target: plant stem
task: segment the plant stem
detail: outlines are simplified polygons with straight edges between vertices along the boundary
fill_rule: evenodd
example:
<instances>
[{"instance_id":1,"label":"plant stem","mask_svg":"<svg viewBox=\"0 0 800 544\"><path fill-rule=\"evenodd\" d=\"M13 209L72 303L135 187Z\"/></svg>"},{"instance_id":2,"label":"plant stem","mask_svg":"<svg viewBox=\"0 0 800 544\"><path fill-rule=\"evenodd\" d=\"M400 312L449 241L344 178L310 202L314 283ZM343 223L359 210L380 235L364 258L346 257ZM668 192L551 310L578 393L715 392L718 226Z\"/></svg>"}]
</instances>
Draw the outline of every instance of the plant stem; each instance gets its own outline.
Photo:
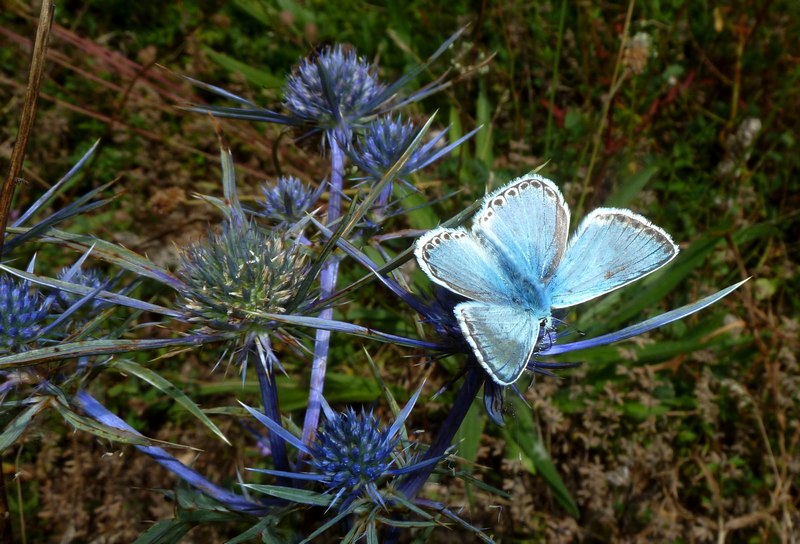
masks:
<instances>
[{"instance_id":1,"label":"plant stem","mask_svg":"<svg viewBox=\"0 0 800 544\"><path fill-rule=\"evenodd\" d=\"M330 342L331 332L326 330L318 329L315 335L314 357L312 364L309 400L304 422L302 437L304 443L309 444L313 439L318 425ZM331 174L329 184L329 201L326 225L330 226L339 219L341 212L344 170L344 155L338 144L333 129L326 134L329 145L331 157ZM322 269L320 276L320 301L330 297L335 291L338 274L338 260L333 256ZM319 313L319 319L333 319L333 308L326 308Z\"/></svg>"},{"instance_id":2,"label":"plant stem","mask_svg":"<svg viewBox=\"0 0 800 544\"><path fill-rule=\"evenodd\" d=\"M10 160L9 170L0 192L0 255L1 257L5 236L5 231L12 201L20 172L22 171L25 153L29 137L32 131L36 114L38 98L43 74L48 42L54 14L55 7L54 0L48 0L42 3L37 31L32 54L28 83L24 102L20 117L20 122L16 141L13 147ZM5 536L5 521L0 520L0 536ZM5 512L0 512L0 517L5 518Z\"/></svg>"},{"instance_id":3,"label":"plant stem","mask_svg":"<svg viewBox=\"0 0 800 544\"><path fill-rule=\"evenodd\" d=\"M266 369L261 361L257 361L255 366L261 392L264 415L281 426L282 424L274 372L274 368ZM274 464L276 469L286 472L291 472L284 440L273 432L269 432L269 439L271 452ZM287 478L279 477L277 480L279 485L290 487L291 483ZM266 342L270 341L267 337Z\"/></svg>"},{"instance_id":4,"label":"plant stem","mask_svg":"<svg viewBox=\"0 0 800 544\"><path fill-rule=\"evenodd\" d=\"M553 111L555 107L555 99L558 83L560 58L563 41L567 0L562 0L559 21L558 33L555 56L553 63L553 72L550 91L549 104L547 119L545 143L545 158L549 159L550 157Z\"/></svg>"},{"instance_id":5,"label":"plant stem","mask_svg":"<svg viewBox=\"0 0 800 544\"><path fill-rule=\"evenodd\" d=\"M11 155L8 173L0 189L0 258L1 256L12 202L19 174L22 171L25 153L29 137L32 131L37 109L37 104L46 57L47 47L55 9L54 0L45 0L42 4L32 54L27 89L21 114L18 133ZM4 473L0 470L0 541L13 542L13 534ZM0 468L2 467L2 455L0 455ZM20 502L19 509L23 508ZM24 540L24 527L22 535Z\"/></svg>"},{"instance_id":6,"label":"plant stem","mask_svg":"<svg viewBox=\"0 0 800 544\"><path fill-rule=\"evenodd\" d=\"M158 463L193 487L220 502L232 510L253 515L263 515L269 512L270 508L266 505L252 502L241 496L226 490L212 483L196 471L188 467L160 447L135 445L138 450L150 456ZM89 417L103 424L139 436L143 436L128 425L120 418L111 412L84 390L80 390L73 399L77 406L83 409Z\"/></svg>"},{"instance_id":7,"label":"plant stem","mask_svg":"<svg viewBox=\"0 0 800 544\"><path fill-rule=\"evenodd\" d=\"M441 426L438 434L428 450L419 462L421 463L430 459L443 456L446 451L450 446L455 435L462 423L485 378L485 374L475 363L475 367L468 371L451 409L447 417ZM411 473L402 480L397 488L398 492L405 496L408 500L412 500L428 479L438 463L434 463L415 472ZM386 544L396 544L400 535L399 529L395 527L390 527L385 530L383 541Z\"/></svg>"},{"instance_id":8,"label":"plant stem","mask_svg":"<svg viewBox=\"0 0 800 544\"><path fill-rule=\"evenodd\" d=\"M583 182L582 189L578 204L575 209L574 217L582 217L584 204L596 161L603 135L607 125L607 118L610 110L610 106L614 98L627 74L627 71L620 74L624 52L627 45L628 37L635 0L630 0L629 2L620 46L614 68L609 91L604 101L601 114L597 128L593 136L590 160Z\"/></svg>"},{"instance_id":9,"label":"plant stem","mask_svg":"<svg viewBox=\"0 0 800 544\"><path fill-rule=\"evenodd\" d=\"M420 462L442 456L450 446L454 437L462 423L485 378L484 372L479 368L475 367L468 371L451 409L447 417L441 426L438 434L428 450ZM436 464L433 464L410 474L400 483L398 488L408 499L412 499L420 490L435 468Z\"/></svg>"}]
</instances>

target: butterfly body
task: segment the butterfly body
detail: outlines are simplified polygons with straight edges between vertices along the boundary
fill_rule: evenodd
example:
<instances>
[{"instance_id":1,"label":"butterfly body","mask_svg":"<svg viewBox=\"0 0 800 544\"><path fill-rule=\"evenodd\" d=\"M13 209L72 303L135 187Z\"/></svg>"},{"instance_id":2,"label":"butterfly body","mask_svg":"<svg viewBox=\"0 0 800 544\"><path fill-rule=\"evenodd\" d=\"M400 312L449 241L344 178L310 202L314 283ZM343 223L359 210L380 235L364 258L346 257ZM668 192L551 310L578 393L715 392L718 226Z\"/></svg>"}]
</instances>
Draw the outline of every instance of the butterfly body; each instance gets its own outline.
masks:
<instances>
[{"instance_id":1,"label":"butterfly body","mask_svg":"<svg viewBox=\"0 0 800 544\"><path fill-rule=\"evenodd\" d=\"M552 310L576 305L627 284L663 266L677 254L678 249L665 232L629 210L602 207L587 215L568 244L569 210L557 186L546 178L533 174L516 179L487 196L469 231L463 228L436 228L417 240L415 254L422 269L433 281L471 300L457 305L454 310L459 326L478 360L496 383L507 386L518 379L533 354L540 335L552 328Z\"/></svg>"}]
</instances>

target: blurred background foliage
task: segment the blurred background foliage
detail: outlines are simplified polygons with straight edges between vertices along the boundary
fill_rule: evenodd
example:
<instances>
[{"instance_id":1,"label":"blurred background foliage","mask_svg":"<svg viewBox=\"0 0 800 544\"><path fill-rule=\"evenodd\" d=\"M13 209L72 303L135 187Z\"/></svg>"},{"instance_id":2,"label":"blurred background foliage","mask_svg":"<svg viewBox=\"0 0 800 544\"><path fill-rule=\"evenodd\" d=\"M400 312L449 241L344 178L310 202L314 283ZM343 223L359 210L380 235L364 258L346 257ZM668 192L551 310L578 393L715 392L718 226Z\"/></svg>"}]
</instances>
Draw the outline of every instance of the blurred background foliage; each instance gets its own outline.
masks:
<instances>
[{"instance_id":1,"label":"blurred background foliage","mask_svg":"<svg viewBox=\"0 0 800 544\"><path fill-rule=\"evenodd\" d=\"M690 302L751 275L754 279L716 306L644 338L573 355L583 365L556 378L538 378L525 395L533 410L509 400L506 429L485 424L482 409L473 409L460 433L460 453L475 476L513 494L509 501L453 479L429 486L427 493L452 506L463 505L465 518L510 542L561 541L785 541L800 534L799 495L798 249L800 85L800 17L792 0L600 2L475 2L391 1L384 3L261 0L148 2L63 0L58 5L39 112L14 210L23 209L69 168L98 137L103 139L95 158L66 194L67 199L115 178L122 195L107 207L68 226L116 242L170 266L178 248L202 236L220 217L194 193L219 194L219 149L211 118L177 111L176 105L214 100L175 75L182 74L217 85L267 107L276 106L288 68L320 44L346 42L377 63L384 80L394 80L465 23L470 29L417 85L449 69L452 87L414 107L420 119L438 109L437 127L451 126L452 140L481 123L484 129L458 152L414 180L424 196L411 196L409 207L457 191L443 202L396 219L390 228L429 228L508 180L545 163L542 173L560 184L576 219L600 204L633 208L672 234L683 250L674 264L632 286L566 315L578 333L597 334ZM154 520L171 517L173 506L151 489L174 486L174 479L140 454L73 431L53 416L2 459L4 473L18 475L9 496L31 542L129 542ZM133 378L103 377L95 384L109 406L146 435L202 448L202 454L180 453L211 478L233 480L233 467L254 466L259 453L246 429L226 417L217 421L236 447L223 445L160 392ZM255 198L263 181L288 173L316 183L328 173L314 143L291 146L293 134L279 127L220 120L232 148L243 195ZM0 0L0 153L5 169L15 137L39 2ZM222 370L210 373L217 354L206 351L154 361L138 354L211 412L255 396L255 387ZM333 348L326 395L331 403L371 402L379 395L360 344L340 339ZM429 371L429 394L445 383L450 373L423 367L404 348L366 345L387 383L408 395ZM395 303L376 287L338 310L342 318L376 324L383 330L414 330L414 316L398 316ZM419 402L409 427L433 433L447 411L448 396ZM284 409L303 408L308 369L294 362L280 394ZM25 247L49 274L75 258L60 247L42 244ZM581 516L574 517L549 481L547 470L557 471ZM186 541L217 541L229 532L225 527L192 531ZM457 532L439 532L436 541L465 541ZM144 283L137 296L159 300L160 294ZM422 273L411 276L418 287L429 287ZM387 244L400 252L408 240ZM553 462L542 462L542 444Z\"/></svg>"}]
</instances>

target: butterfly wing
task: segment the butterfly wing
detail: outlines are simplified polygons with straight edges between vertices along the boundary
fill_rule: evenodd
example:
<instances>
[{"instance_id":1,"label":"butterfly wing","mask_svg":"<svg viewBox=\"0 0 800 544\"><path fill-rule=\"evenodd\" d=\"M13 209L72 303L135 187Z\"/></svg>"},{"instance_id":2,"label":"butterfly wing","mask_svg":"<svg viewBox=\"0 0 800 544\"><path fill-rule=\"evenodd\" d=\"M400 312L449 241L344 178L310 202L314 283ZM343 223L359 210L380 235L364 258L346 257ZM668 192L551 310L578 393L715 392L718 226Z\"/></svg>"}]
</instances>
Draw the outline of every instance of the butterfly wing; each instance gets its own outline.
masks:
<instances>
[{"instance_id":1,"label":"butterfly wing","mask_svg":"<svg viewBox=\"0 0 800 544\"><path fill-rule=\"evenodd\" d=\"M556 272L548 284L547 288L553 308L563 308L579 304L623 286L649 274L665 265L677 255L678 248L667 233L641 216L625 209L599 208L588 214L575 233Z\"/></svg>"},{"instance_id":2,"label":"butterfly wing","mask_svg":"<svg viewBox=\"0 0 800 544\"><path fill-rule=\"evenodd\" d=\"M436 283L467 298L488 302L508 300L509 286L492 251L464 229L437 228L421 236L416 242L415 255L422 270Z\"/></svg>"},{"instance_id":3,"label":"butterfly wing","mask_svg":"<svg viewBox=\"0 0 800 544\"><path fill-rule=\"evenodd\" d=\"M474 234L494 248L515 274L523 274L541 282L552 276L565 251L570 221L569 210L559 189L552 181L534 174L530 174L516 179L486 197L482 208L476 216L473 227Z\"/></svg>"},{"instance_id":4,"label":"butterfly wing","mask_svg":"<svg viewBox=\"0 0 800 544\"><path fill-rule=\"evenodd\" d=\"M523 310L517 307L479 302L465 302L456 306L455 313L461 329L479 362L495 382L503 386L512 384L520 377L534 351L540 328L539 321L532 312Z\"/></svg>"}]
</instances>

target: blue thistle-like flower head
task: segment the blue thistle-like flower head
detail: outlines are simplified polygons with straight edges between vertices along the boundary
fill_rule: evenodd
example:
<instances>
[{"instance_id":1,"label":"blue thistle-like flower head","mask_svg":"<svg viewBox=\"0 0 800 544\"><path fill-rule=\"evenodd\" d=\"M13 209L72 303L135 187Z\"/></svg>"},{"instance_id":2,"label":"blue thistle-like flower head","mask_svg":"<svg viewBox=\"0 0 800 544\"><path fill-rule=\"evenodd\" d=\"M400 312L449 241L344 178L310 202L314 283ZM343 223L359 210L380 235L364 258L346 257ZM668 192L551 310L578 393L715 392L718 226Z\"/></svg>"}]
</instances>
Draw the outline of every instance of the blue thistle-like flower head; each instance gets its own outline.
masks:
<instances>
[{"instance_id":1,"label":"blue thistle-like flower head","mask_svg":"<svg viewBox=\"0 0 800 544\"><path fill-rule=\"evenodd\" d=\"M421 392L420 387L398 415L391 426L382 428L378 419L371 413L363 410L359 413L350 408L340 413L335 412L323 399L322 405L325 415L325 419L314 441L309 445L282 427L278 422L250 407L243 405L247 411L268 428L270 432L282 438L285 442L293 445L310 459L311 473L303 473L254 468L250 470L287 478L300 479L317 482L333 495L331 506L336 504L340 510L345 510L365 495L376 505L385 506L386 502L378 486L384 478L409 474L436 465L441 459L441 455L427 456L425 460L417 462L410 452L413 446L402 442L401 431Z\"/></svg>"},{"instance_id":2,"label":"blue thistle-like flower head","mask_svg":"<svg viewBox=\"0 0 800 544\"><path fill-rule=\"evenodd\" d=\"M352 157L354 164L364 171L369 181L379 181L388 170L397 163L414 140L417 130L411 122L404 122L399 113L395 119L390 116L378 118L367 125L354 146ZM404 165L396 178L401 179L419 169L418 165L423 162L423 149L418 148ZM391 184L387 184L382 190L375 203L376 210L384 210L391 197L393 188Z\"/></svg>"},{"instance_id":3,"label":"blue thistle-like flower head","mask_svg":"<svg viewBox=\"0 0 800 544\"><path fill-rule=\"evenodd\" d=\"M71 267L65 267L58 273L58 279L87 287L93 290L99 289L106 281L102 274L95 269L90 268L85 270L81 269L71 272ZM58 292L57 298L57 302L60 307L65 310L80 300L83 296L62 290ZM87 313L93 313L108 305L108 303L96 299L80 310L87 310Z\"/></svg>"},{"instance_id":4,"label":"blue thistle-like flower head","mask_svg":"<svg viewBox=\"0 0 800 544\"><path fill-rule=\"evenodd\" d=\"M224 117L275 123L310 129L309 133L321 131L345 145L351 141L353 128L363 125L369 118L399 109L439 91L449 84L442 76L404 97L399 99L399 91L411 81L429 68L433 62L443 54L464 31L465 27L452 34L425 62L414 67L394 82L385 85L380 82L371 66L351 48L340 45L325 48L320 52L301 61L288 78L283 90L285 113L258 106L254 103L221 88L189 78L190 82L213 93L238 103L237 107L195 105L184 109Z\"/></svg>"},{"instance_id":5,"label":"blue thistle-like flower head","mask_svg":"<svg viewBox=\"0 0 800 544\"><path fill-rule=\"evenodd\" d=\"M414 139L417 129L412 122L404 122L402 117L399 113L394 119L391 115L378 118L367 125L359 138L355 147L355 163L371 177L379 179L398 161ZM403 167L399 177L406 175L416 170L415 165L420 162L420 151L418 148Z\"/></svg>"},{"instance_id":6,"label":"blue thistle-like flower head","mask_svg":"<svg viewBox=\"0 0 800 544\"><path fill-rule=\"evenodd\" d=\"M265 231L252 224L238 224L226 223L218 234L211 234L207 240L193 246L182 255L179 273L187 286L183 305L194 321L205 323L213 328L223 329L238 328L246 322L254 321L251 312L284 313L291 304L306 271L304 255L300 251L300 246L286 239L275 231Z\"/></svg>"},{"instance_id":7,"label":"blue thistle-like flower head","mask_svg":"<svg viewBox=\"0 0 800 544\"><path fill-rule=\"evenodd\" d=\"M370 65L350 48L337 45L325 49L313 57L303 60L289 77L284 90L284 105L292 116L309 124L325 129L337 128L347 130L357 124L375 108L376 103L380 103L384 87L373 73Z\"/></svg>"},{"instance_id":8,"label":"blue thistle-like flower head","mask_svg":"<svg viewBox=\"0 0 800 544\"><path fill-rule=\"evenodd\" d=\"M303 218L306 211L319 199L325 184L321 184L319 188L315 189L308 187L296 177L290 176L281 176L276 184L269 186L265 185L261 188L265 196L262 205L262 210L257 214L277 223L294 223Z\"/></svg>"},{"instance_id":9,"label":"blue thistle-like flower head","mask_svg":"<svg viewBox=\"0 0 800 544\"><path fill-rule=\"evenodd\" d=\"M347 493L357 496L362 489L366 489L371 496L377 480L386 473L392 463L392 455L400 440L399 435L392 436L389 429L382 429L379 421L371 412L363 411L359 415L351 407L333 417L328 417L322 426L315 442L311 445L312 455L311 465L316 473L324 477L324 484L332 491L338 494Z\"/></svg>"},{"instance_id":10,"label":"blue thistle-like flower head","mask_svg":"<svg viewBox=\"0 0 800 544\"><path fill-rule=\"evenodd\" d=\"M404 120L399 113L396 117L388 115L377 118L365 126L348 154L355 165L365 172L365 179L371 182L379 182L392 167L396 165L414 142L420 130L413 122ZM477 128L448 145L440 144L449 130L445 129L429 140L415 148L397 173L396 178L413 190L416 190L404 178L428 166L450 152L476 133ZM392 184L386 184L376 201L376 208L383 211L392 195Z\"/></svg>"},{"instance_id":11,"label":"blue thistle-like flower head","mask_svg":"<svg viewBox=\"0 0 800 544\"><path fill-rule=\"evenodd\" d=\"M38 334L42 327L41 323L48 315L47 304L43 301L40 293L31 287L28 281L21 281L9 276L3 275L0 279L0 353L16 351L29 340Z\"/></svg>"}]
</instances>

